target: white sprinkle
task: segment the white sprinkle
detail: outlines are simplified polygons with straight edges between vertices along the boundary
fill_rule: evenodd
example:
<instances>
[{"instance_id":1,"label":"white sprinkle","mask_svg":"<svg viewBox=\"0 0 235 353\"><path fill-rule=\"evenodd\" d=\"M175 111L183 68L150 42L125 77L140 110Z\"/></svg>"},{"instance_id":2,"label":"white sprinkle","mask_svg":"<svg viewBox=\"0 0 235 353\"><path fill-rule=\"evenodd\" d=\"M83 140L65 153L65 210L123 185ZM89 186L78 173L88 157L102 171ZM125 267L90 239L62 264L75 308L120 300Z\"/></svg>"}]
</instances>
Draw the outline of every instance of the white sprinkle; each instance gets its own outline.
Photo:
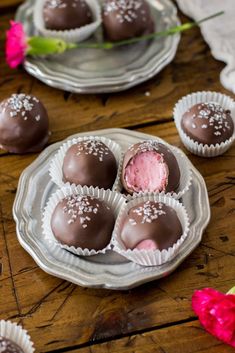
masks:
<instances>
[{"instance_id":1,"label":"white sprinkle","mask_svg":"<svg viewBox=\"0 0 235 353\"><path fill-rule=\"evenodd\" d=\"M32 111L35 106L36 103L39 103L38 99L21 93L22 94L12 94L10 98L6 101L6 105L5 108L10 110L9 113L10 117L12 117L12 118L21 116L24 120L27 120L32 117ZM39 115L38 116L34 118L38 121L37 119ZM28 111L31 114L27 115Z\"/></svg>"},{"instance_id":2,"label":"white sprinkle","mask_svg":"<svg viewBox=\"0 0 235 353\"><path fill-rule=\"evenodd\" d=\"M72 195L65 198L66 204L63 208L63 212L69 215L68 225L74 223L78 218L80 223L84 229L87 228L88 224L91 220L92 214L97 214L100 205L97 203L95 207L93 206L91 201L95 200L94 198L90 196Z\"/></svg>"},{"instance_id":3,"label":"white sprinkle","mask_svg":"<svg viewBox=\"0 0 235 353\"><path fill-rule=\"evenodd\" d=\"M77 143L77 153L78 157L83 151L86 154L92 155L96 157L101 162L103 162L105 156L109 155L110 153L110 151L108 147L103 143L101 141L93 140L87 139L89 140L87 140Z\"/></svg>"},{"instance_id":4,"label":"white sprinkle","mask_svg":"<svg viewBox=\"0 0 235 353\"><path fill-rule=\"evenodd\" d=\"M139 221L138 219L138 223L143 224L147 223L151 223L155 220L161 216L166 214L166 212L162 210L162 204L150 202L151 201L148 201L144 203L143 206L140 206L132 210L132 213L137 214L137 216L141 217L141 218ZM130 225L135 225L136 222L137 224L137 220L135 220L132 218L128 221L132 224Z\"/></svg>"},{"instance_id":5,"label":"white sprinkle","mask_svg":"<svg viewBox=\"0 0 235 353\"><path fill-rule=\"evenodd\" d=\"M139 18L139 16L142 20L145 18L146 13L143 7L143 2L140 0L112 0L104 3L104 16L106 16L110 13L114 12L116 15L117 20L121 23L125 22L125 21L129 23L133 22Z\"/></svg>"}]
</instances>

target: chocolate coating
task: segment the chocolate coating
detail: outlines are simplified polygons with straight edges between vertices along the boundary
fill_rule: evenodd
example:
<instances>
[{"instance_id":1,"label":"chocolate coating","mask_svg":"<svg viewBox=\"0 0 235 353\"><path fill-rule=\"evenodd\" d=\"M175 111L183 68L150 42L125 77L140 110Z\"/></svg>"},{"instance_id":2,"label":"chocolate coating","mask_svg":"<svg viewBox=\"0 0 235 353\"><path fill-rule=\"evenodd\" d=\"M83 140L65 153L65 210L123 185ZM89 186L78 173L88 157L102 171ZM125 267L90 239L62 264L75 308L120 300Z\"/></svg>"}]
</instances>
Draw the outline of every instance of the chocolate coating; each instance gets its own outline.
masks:
<instances>
[{"instance_id":1,"label":"chocolate coating","mask_svg":"<svg viewBox=\"0 0 235 353\"><path fill-rule=\"evenodd\" d=\"M224 142L229 139L233 135L234 129L234 124L229 110L224 110L219 104L213 103L201 103L193 106L186 112L184 114L181 121L181 126L186 135L195 141L199 143L210 145L215 145Z\"/></svg>"},{"instance_id":2,"label":"chocolate coating","mask_svg":"<svg viewBox=\"0 0 235 353\"><path fill-rule=\"evenodd\" d=\"M48 142L49 134L48 127L49 129L49 124L47 112L42 103L34 96L22 94L14 94L9 98L4 100L0 105L0 148L13 153L20 153L37 152L43 149L44 145Z\"/></svg>"},{"instance_id":3,"label":"chocolate coating","mask_svg":"<svg viewBox=\"0 0 235 353\"><path fill-rule=\"evenodd\" d=\"M103 142L94 140L88 140L76 143L70 147L66 153L64 160L62 169L63 173L63 181L73 183L84 186L84 185L91 186L107 189L111 189L113 185L116 178L117 172L117 163L115 157L111 151Z\"/></svg>"},{"instance_id":4,"label":"chocolate coating","mask_svg":"<svg viewBox=\"0 0 235 353\"><path fill-rule=\"evenodd\" d=\"M15 343L9 339L8 339L4 337L0 336L0 352L3 353L24 353L24 351Z\"/></svg>"},{"instance_id":5,"label":"chocolate coating","mask_svg":"<svg viewBox=\"0 0 235 353\"><path fill-rule=\"evenodd\" d=\"M155 243L156 249L163 250L173 246L183 234L182 226L174 209L162 203L151 201L147 201L139 204L130 209L123 221L120 236L127 249L135 249L142 241L151 240Z\"/></svg>"},{"instance_id":6,"label":"chocolate coating","mask_svg":"<svg viewBox=\"0 0 235 353\"><path fill-rule=\"evenodd\" d=\"M179 168L178 163L173 153L164 145L153 140L147 140L142 142L132 145L127 151L124 156L122 171L122 177L121 175L122 183L124 188L129 194L133 194L134 190L130 189L127 184L125 177L126 168L131 161L133 157L134 157L138 154L144 153L148 151L154 151L162 155L164 161L168 167L169 172L167 185L165 190L160 190L158 191L172 192L176 191L179 186L180 182L180 172ZM145 173L145 170L139 172ZM141 190L145 192L149 190Z\"/></svg>"},{"instance_id":7,"label":"chocolate coating","mask_svg":"<svg viewBox=\"0 0 235 353\"><path fill-rule=\"evenodd\" d=\"M44 5L43 10L43 16L46 28L53 30L69 30L79 28L88 24L92 23L92 14L90 9L88 5L85 0L47 0Z\"/></svg>"},{"instance_id":8,"label":"chocolate coating","mask_svg":"<svg viewBox=\"0 0 235 353\"><path fill-rule=\"evenodd\" d=\"M112 210L102 201L90 196L73 195L65 198L57 205L52 215L51 222L51 228L56 239L61 243L76 247L86 248L90 250L100 250L104 248L109 244L114 226L115 220Z\"/></svg>"},{"instance_id":9,"label":"chocolate coating","mask_svg":"<svg viewBox=\"0 0 235 353\"><path fill-rule=\"evenodd\" d=\"M106 38L111 41L119 41L131 38L140 36L144 34L150 33L154 31L154 25L153 21L151 17L150 8L145 0L106 0L103 5L103 9L102 13L104 33Z\"/></svg>"}]
</instances>

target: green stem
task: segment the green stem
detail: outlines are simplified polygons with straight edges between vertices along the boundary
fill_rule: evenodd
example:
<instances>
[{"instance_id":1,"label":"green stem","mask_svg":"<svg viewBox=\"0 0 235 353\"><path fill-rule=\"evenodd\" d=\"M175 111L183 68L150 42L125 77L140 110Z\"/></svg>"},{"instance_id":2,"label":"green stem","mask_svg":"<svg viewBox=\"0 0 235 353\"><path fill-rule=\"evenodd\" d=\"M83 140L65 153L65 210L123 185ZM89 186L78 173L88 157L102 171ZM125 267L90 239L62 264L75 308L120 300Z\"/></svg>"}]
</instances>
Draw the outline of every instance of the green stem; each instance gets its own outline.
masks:
<instances>
[{"instance_id":1,"label":"green stem","mask_svg":"<svg viewBox=\"0 0 235 353\"><path fill-rule=\"evenodd\" d=\"M81 43L67 43L63 40L51 38L40 37L34 36L28 38L28 44L27 55L41 55L43 56L53 54L59 54L71 49L80 48L109 49L115 48L120 46L132 44L145 40L153 39L185 31L198 25L209 20L224 14L224 12L222 11L207 17L199 21L186 23L182 25L173 27L163 31L159 32L152 33L141 37L137 37L117 42L111 43L113 42L89 43L85 42Z\"/></svg>"},{"instance_id":2,"label":"green stem","mask_svg":"<svg viewBox=\"0 0 235 353\"><path fill-rule=\"evenodd\" d=\"M234 287L230 289L227 293L228 294L235 294L235 287Z\"/></svg>"},{"instance_id":3,"label":"green stem","mask_svg":"<svg viewBox=\"0 0 235 353\"><path fill-rule=\"evenodd\" d=\"M179 26L172 27L166 30L159 32L155 32L150 34L121 41L117 42L113 42L93 43L82 43L76 44L76 48L91 48L106 49L110 49L121 46L126 45L133 44L144 40L148 40L160 37L171 35L182 32L197 26L202 23L215 18L224 14L224 11L219 12L195 22L191 22L183 24Z\"/></svg>"}]
</instances>

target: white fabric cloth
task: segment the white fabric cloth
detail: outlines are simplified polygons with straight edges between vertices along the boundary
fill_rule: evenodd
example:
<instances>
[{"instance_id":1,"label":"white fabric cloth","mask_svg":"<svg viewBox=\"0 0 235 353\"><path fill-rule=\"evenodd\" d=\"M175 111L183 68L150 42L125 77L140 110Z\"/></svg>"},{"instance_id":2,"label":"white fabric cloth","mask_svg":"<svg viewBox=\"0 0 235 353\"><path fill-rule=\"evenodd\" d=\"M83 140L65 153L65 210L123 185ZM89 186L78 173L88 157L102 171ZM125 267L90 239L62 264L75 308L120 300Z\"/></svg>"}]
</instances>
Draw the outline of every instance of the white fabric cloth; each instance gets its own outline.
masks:
<instances>
[{"instance_id":1,"label":"white fabric cloth","mask_svg":"<svg viewBox=\"0 0 235 353\"><path fill-rule=\"evenodd\" d=\"M220 11L225 11L225 14L202 24L200 29L205 40L211 48L212 55L217 59L222 61L227 64L220 74L220 79L223 86L235 94L235 0L177 0L180 9L184 13L195 20L199 20Z\"/></svg>"}]
</instances>

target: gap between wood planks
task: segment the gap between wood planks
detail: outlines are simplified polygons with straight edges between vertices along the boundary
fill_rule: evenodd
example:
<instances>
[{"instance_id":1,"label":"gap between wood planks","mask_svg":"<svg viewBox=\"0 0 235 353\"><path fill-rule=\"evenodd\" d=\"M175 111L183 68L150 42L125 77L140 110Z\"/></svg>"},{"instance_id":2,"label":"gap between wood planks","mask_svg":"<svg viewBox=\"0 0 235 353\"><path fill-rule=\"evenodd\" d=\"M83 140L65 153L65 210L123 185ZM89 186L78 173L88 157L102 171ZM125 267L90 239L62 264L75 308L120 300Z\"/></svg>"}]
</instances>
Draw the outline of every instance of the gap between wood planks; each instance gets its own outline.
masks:
<instances>
[{"instance_id":1,"label":"gap between wood planks","mask_svg":"<svg viewBox=\"0 0 235 353\"><path fill-rule=\"evenodd\" d=\"M12 282L12 288L16 304L19 315L21 315L21 309L18 298L17 291L15 286L14 279L11 262L9 254L9 251L7 243L6 234L4 224L2 208L1 203L0 202L0 221L3 233L3 237L5 244L6 252L9 266L11 282ZM19 324L22 324L22 321L20 317Z\"/></svg>"},{"instance_id":2,"label":"gap between wood planks","mask_svg":"<svg viewBox=\"0 0 235 353\"><path fill-rule=\"evenodd\" d=\"M88 342L78 345L70 346L63 348L52 350L46 350L43 352L48 353L61 353L68 352L73 350L96 346L101 344L129 337L134 337L132 336L140 335L158 330L164 329L169 327L182 325L187 323L194 322L198 320L197 317L190 317L190 318L173 322L160 325L145 329L133 331L131 334L125 333L127 334L121 334L107 338L101 339L97 339L94 343Z\"/></svg>"}]
</instances>

